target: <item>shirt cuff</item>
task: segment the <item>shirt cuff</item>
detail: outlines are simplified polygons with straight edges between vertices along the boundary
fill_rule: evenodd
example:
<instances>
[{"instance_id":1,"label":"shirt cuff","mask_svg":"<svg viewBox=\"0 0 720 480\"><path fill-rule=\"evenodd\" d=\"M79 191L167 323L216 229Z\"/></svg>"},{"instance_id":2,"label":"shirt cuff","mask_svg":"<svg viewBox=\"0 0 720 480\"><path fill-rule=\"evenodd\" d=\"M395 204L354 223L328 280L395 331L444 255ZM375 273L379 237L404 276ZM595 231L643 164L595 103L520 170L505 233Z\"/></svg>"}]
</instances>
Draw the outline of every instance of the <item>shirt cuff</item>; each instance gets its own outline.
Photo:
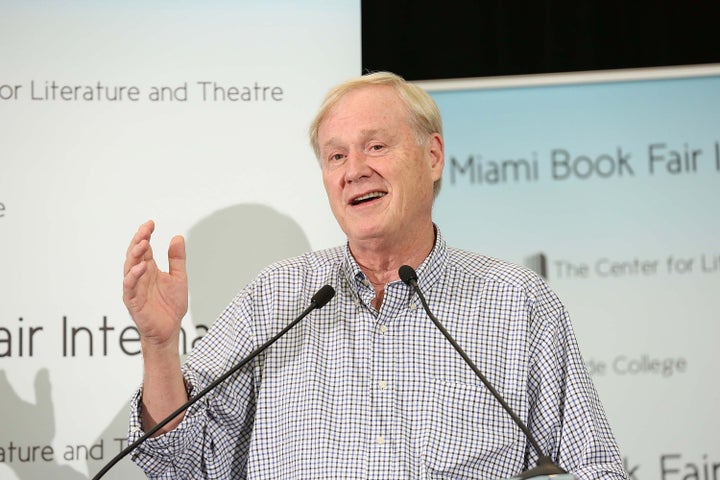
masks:
<instances>
[{"instance_id":1,"label":"shirt cuff","mask_svg":"<svg viewBox=\"0 0 720 480\"><path fill-rule=\"evenodd\" d=\"M189 448L197 439L202 428L202 414L201 405L202 401L198 401L187 410L180 424L171 431L146 439L131 454L131 459L149 474L161 474L169 469L178 455ZM142 397L143 389L141 385L132 397L130 405L130 414L128 434L128 443L132 444L140 439L145 433L142 427ZM191 383L185 378L186 391L189 399L194 389Z\"/></svg>"}]
</instances>

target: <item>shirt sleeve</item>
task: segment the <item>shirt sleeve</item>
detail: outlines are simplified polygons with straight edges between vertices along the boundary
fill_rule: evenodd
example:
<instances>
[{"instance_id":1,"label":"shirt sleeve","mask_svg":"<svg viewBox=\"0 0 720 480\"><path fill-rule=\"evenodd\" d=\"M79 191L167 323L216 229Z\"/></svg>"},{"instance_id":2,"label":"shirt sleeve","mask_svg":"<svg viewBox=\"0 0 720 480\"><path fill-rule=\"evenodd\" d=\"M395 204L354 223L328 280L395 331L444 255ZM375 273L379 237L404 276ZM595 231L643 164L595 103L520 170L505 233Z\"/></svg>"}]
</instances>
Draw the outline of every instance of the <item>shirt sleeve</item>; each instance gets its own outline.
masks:
<instances>
[{"instance_id":1,"label":"shirt sleeve","mask_svg":"<svg viewBox=\"0 0 720 480\"><path fill-rule=\"evenodd\" d=\"M170 432L148 439L133 452L132 459L142 468L149 479L199 479L244 477L255 408L255 369L250 365L239 371L195 403L187 410L180 424ZM194 348L183 367L183 373L189 395L199 392L232 367L253 349L254 338L247 319L252 318L252 303L248 294L240 294L224 311L207 334ZM129 429L129 442L134 442L142 436L141 416L142 386L132 399Z\"/></svg>"}]
</instances>

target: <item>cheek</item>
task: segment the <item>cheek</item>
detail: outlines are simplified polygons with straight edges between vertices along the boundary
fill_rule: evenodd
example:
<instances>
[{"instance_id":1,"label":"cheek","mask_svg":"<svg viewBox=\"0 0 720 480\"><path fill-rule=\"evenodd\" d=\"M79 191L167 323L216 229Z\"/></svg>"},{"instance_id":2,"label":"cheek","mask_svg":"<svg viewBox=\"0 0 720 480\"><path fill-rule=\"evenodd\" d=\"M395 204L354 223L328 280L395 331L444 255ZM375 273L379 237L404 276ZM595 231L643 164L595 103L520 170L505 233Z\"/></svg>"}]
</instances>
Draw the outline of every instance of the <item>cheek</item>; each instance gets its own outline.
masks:
<instances>
[{"instance_id":1,"label":"cheek","mask_svg":"<svg viewBox=\"0 0 720 480\"><path fill-rule=\"evenodd\" d=\"M328 198L331 202L339 200L342 194L342 187L338 180L337 176L334 176L324 171L322 178L324 187Z\"/></svg>"}]
</instances>

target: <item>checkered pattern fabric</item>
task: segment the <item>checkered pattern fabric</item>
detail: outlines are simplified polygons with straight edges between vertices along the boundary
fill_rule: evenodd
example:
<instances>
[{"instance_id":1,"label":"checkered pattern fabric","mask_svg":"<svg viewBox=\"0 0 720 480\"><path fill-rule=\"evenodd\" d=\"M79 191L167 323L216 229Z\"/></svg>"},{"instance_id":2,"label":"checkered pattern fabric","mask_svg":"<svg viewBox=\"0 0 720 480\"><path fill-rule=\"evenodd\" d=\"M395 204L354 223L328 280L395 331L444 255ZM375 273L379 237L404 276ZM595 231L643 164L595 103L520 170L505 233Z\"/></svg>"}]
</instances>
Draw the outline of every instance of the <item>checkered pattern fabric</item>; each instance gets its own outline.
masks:
<instances>
[{"instance_id":1,"label":"checkered pattern fabric","mask_svg":"<svg viewBox=\"0 0 720 480\"><path fill-rule=\"evenodd\" d=\"M134 453L134 459L151 479L420 479L439 478L488 479L510 477L535 464L537 457L520 430L429 319L411 288L399 281L388 284L380 311L370 305L375 293L346 246L303 255L268 267L232 301L207 335L198 343L183 368L192 393L200 390L280 330L309 304L311 296L325 283L334 286L338 294L323 309L315 311L248 366L192 407L176 430L148 441ZM438 230L435 248L417 271L420 285L433 312L535 435L544 452L582 479L626 478L617 447L594 388L585 370L566 310L542 279L527 269L449 247ZM140 389L134 398L130 427L130 442L141 436L139 415Z\"/></svg>"}]
</instances>

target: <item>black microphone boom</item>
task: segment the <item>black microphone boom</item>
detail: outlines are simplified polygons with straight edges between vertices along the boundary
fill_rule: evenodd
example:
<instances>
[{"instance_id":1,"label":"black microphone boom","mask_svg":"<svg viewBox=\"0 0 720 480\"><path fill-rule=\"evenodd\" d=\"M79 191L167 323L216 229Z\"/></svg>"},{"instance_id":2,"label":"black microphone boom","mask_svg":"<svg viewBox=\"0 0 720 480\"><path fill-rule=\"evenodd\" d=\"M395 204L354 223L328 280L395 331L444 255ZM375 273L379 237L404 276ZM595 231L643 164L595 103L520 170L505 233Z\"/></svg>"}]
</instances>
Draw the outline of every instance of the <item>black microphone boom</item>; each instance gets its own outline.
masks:
<instances>
[{"instance_id":1,"label":"black microphone boom","mask_svg":"<svg viewBox=\"0 0 720 480\"><path fill-rule=\"evenodd\" d=\"M124 449L107 464L93 478L93 480L98 480L117 463L176 417L244 366L269 347L315 309L320 309L330 301L335 294L334 288L329 285L324 285L312 296L310 305L297 317L277 334L252 352L224 374L218 378L159 423L149 430L144 435Z\"/></svg>"},{"instance_id":2,"label":"black microphone boom","mask_svg":"<svg viewBox=\"0 0 720 480\"><path fill-rule=\"evenodd\" d=\"M417 294L427 314L433 322L464 360L522 431L532 446L538 456L537 466L519 474L517 478L528 479L538 475L566 474L566 472L552 461L550 457L542 452L537 442L528 428L489 381L485 377L479 369L439 321L431 311L423 294L418 285L418 278L414 269L406 264L399 268L399 277L405 284L413 288Z\"/></svg>"}]
</instances>

